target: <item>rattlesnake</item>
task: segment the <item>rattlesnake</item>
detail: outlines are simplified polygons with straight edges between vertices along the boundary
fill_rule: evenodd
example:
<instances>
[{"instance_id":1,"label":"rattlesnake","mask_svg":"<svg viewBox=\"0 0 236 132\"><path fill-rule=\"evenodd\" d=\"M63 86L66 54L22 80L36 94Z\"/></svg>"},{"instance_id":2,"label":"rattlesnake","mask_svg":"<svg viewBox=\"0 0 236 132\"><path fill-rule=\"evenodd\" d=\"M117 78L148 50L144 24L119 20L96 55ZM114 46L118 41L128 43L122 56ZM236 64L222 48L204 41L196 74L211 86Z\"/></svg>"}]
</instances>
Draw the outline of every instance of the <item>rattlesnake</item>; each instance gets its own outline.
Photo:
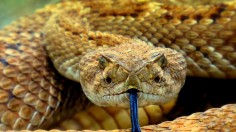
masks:
<instances>
[{"instance_id":1,"label":"rattlesnake","mask_svg":"<svg viewBox=\"0 0 236 132\"><path fill-rule=\"evenodd\" d=\"M102 106L109 105L127 107L127 97L114 98L109 95L117 96L127 90L124 84L125 80L130 85L142 85L141 92L152 94L151 100L148 96L141 96L140 105L157 104L168 101L176 97L184 82L185 74L185 62L182 56L184 56L187 63L187 75L192 76L222 78L236 78L236 72L235 34L236 28L236 1L230 0L222 3L191 6L174 1L169 3L165 2L159 3L151 0L123 1L115 1L108 0L102 1L63 2L55 5L48 6L38 11L33 15L25 17L0 30L0 88L0 103L1 130L12 129L33 129L45 128L50 124L91 104L85 96L78 82L82 84L83 88L95 88L83 90L91 101ZM155 131L162 130L174 130L178 129L189 130L204 130L209 129L218 130L222 128L235 130L235 115L236 106L234 104L225 106L220 109L212 109L204 113L198 113L188 117L183 117L171 122L165 122L159 125L143 127L143 129ZM97 95L104 95L104 93L110 96L102 99ZM154 94L163 95L154 101ZM176 50L157 48L153 46L171 48ZM100 87L108 87L109 84L110 89L101 89ZM153 85L160 89L151 89ZM130 72L140 70L140 73ZM117 84L116 90L112 89ZM91 95L93 89L95 93Z\"/></svg>"}]
</instances>

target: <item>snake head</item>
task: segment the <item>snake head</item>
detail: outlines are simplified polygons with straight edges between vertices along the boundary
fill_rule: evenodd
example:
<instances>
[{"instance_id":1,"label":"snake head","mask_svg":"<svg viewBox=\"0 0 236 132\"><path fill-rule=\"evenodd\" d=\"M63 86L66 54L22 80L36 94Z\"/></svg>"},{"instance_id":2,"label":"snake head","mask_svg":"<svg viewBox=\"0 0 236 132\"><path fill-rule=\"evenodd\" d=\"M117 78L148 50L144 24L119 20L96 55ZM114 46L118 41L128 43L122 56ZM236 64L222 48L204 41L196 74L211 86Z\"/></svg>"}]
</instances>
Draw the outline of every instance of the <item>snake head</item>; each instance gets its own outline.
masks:
<instances>
[{"instance_id":1,"label":"snake head","mask_svg":"<svg viewBox=\"0 0 236 132\"><path fill-rule=\"evenodd\" d=\"M88 98L94 103L100 106L110 106L129 107L129 95L127 91L131 89L136 89L138 92L138 98L139 106L144 106L152 104L162 104L169 101L177 96L185 81L186 73L186 63L184 57L178 52L168 48L160 48L149 45L143 42L134 42L130 44L123 44L108 48L102 48L87 54L83 56L80 62L79 68L80 74L80 82L85 93Z\"/></svg>"}]
</instances>

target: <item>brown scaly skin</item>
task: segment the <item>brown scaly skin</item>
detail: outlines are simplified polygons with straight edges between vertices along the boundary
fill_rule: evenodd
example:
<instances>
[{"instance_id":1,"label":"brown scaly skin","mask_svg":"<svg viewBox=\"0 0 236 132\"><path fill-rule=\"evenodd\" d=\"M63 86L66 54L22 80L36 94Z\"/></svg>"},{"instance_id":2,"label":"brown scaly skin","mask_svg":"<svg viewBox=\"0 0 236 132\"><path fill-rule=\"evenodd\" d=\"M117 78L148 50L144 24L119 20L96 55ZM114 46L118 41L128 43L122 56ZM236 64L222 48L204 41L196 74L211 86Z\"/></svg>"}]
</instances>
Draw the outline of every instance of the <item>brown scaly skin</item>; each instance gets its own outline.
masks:
<instances>
[{"instance_id":1,"label":"brown scaly skin","mask_svg":"<svg viewBox=\"0 0 236 132\"><path fill-rule=\"evenodd\" d=\"M135 88L141 92L138 93L139 99L139 106L144 106L152 104L162 104L169 101L177 96L184 82L186 74L186 62L181 54L171 49L156 47L138 40L130 39L126 37L115 35L111 35L97 31L89 31L90 25L83 23L90 23L85 20L90 18L91 16L101 14L92 13L96 11L84 12L88 9L78 6L79 10L75 9L64 13L60 13L49 20L44 29L44 41L46 50L54 65L62 75L81 84L86 95L94 104L105 107L108 106L129 107L129 99L127 91L130 87ZM85 19L84 21L80 19Z\"/></svg>"},{"instance_id":2,"label":"brown scaly skin","mask_svg":"<svg viewBox=\"0 0 236 132\"><path fill-rule=\"evenodd\" d=\"M89 7L93 7L94 11L100 13L101 18L91 19L97 15L91 17L90 24L90 28L102 31L108 31L122 35L134 37L153 44L157 46L166 46L177 50L185 56L188 66L188 75L193 76L197 76L223 78L235 78L236 74L235 65L235 40L236 20L235 11L236 9L234 0L228 3L216 5L201 7L196 10L189 5L176 7L170 4L166 5L158 4L154 2L149 2L135 5L131 2L123 3L113 6L106 2L106 7L101 6L103 2L94 4L92 1L84 3ZM60 4L56 6L51 6L40 11L34 15L24 18L7 27L0 32L0 49L4 52L0 52L1 61L0 65L1 85L1 111L0 115L2 124L0 126L1 130L8 129L36 129L45 125L44 121L51 118L55 111L62 111L58 108L72 107L74 105L66 102L70 102L68 92L75 94L72 100L81 99L80 103L87 102L85 97L80 97L74 92L75 87L60 83L68 80L59 76L50 66L46 58L46 54L41 44L42 37L40 34L45 23L51 14L53 14L58 10L72 10L73 15L74 9L81 8L81 4L69 3ZM159 125L145 127L144 130L174 130L179 129L186 130L193 130L194 126L198 126L196 130L204 130L209 129L216 130L223 129L234 129L236 120L235 115L235 105L229 105L219 109L214 109L204 114L197 114L170 122L163 123ZM67 35L72 36L84 31L80 29L68 27L63 27L67 32L63 35L57 37L58 41ZM65 47L69 49L69 53L74 49L67 46ZM87 49L94 48L94 45L89 45ZM107 16L114 21L106 21ZM83 104L78 104L75 106L83 106ZM65 23L68 23L68 19L65 19ZM97 10L101 7L104 10ZM106 36L110 37L109 32ZM114 26L106 26L110 24ZM80 51L82 53L88 51ZM205 118L201 117L205 114Z\"/></svg>"}]
</instances>

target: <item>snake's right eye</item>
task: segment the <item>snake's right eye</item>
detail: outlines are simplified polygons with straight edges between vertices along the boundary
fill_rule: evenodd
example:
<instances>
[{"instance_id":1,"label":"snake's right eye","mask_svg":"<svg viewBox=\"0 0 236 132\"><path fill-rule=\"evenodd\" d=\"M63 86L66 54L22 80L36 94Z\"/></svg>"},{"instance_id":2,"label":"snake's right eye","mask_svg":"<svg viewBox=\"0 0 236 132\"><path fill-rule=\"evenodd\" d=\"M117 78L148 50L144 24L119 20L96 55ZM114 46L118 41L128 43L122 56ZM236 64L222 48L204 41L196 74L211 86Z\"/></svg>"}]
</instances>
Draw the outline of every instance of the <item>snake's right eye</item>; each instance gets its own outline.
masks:
<instances>
[{"instance_id":1,"label":"snake's right eye","mask_svg":"<svg viewBox=\"0 0 236 132\"><path fill-rule=\"evenodd\" d=\"M157 83L159 83L161 79L160 78L159 76L158 76L154 78L154 81Z\"/></svg>"},{"instance_id":2,"label":"snake's right eye","mask_svg":"<svg viewBox=\"0 0 236 132\"><path fill-rule=\"evenodd\" d=\"M101 57L98 59L100 68L104 69L108 64L109 63L107 59L102 56L103 57Z\"/></svg>"}]
</instances>

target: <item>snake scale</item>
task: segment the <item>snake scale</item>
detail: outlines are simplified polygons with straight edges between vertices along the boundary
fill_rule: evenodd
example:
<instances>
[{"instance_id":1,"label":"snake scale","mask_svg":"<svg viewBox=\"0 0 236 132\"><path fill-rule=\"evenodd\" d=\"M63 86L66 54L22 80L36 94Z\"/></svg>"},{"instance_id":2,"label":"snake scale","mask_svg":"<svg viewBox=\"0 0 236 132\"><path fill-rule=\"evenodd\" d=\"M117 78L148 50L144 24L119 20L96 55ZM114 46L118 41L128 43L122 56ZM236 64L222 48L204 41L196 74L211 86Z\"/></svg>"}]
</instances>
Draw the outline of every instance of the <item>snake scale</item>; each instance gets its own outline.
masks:
<instances>
[{"instance_id":1,"label":"snake scale","mask_svg":"<svg viewBox=\"0 0 236 132\"><path fill-rule=\"evenodd\" d=\"M47 128L51 124L92 105L88 98L94 103L103 106L116 106L127 107L128 100L124 93L128 88L126 84L130 86L140 86L140 106L151 104L161 104L176 98L184 82L186 71L188 76L231 79L236 79L236 0L212 2L202 4L179 1L164 1L160 3L153 0L132 0L126 1L118 0L90 1L82 0L78 1L67 1L45 7L34 14L23 18L10 24L0 31L0 117L1 121L0 130L21 130L25 129L32 130ZM175 131L179 130L188 131L204 131L208 130L223 131L236 131L236 104L229 104L219 108L210 109L203 113L195 113L187 117L183 117L156 125L143 126L141 130L152 131ZM84 87L89 88L82 90L79 83ZM128 130L116 130L120 131L130 131ZM164 49L159 47L169 47ZM155 89L152 87L161 87Z\"/></svg>"}]
</instances>

